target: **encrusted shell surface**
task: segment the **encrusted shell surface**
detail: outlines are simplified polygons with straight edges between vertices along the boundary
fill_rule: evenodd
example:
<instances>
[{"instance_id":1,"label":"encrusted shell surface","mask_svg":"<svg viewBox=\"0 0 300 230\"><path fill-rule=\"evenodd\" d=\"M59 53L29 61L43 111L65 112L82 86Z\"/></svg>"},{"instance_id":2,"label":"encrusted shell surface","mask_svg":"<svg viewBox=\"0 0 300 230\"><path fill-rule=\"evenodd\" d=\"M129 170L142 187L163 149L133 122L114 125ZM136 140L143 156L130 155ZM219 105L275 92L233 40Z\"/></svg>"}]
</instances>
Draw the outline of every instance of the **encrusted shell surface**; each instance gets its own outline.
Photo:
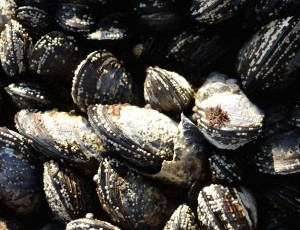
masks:
<instances>
[{"instance_id":1,"label":"encrusted shell surface","mask_svg":"<svg viewBox=\"0 0 300 230\"><path fill-rule=\"evenodd\" d=\"M262 111L249 100L243 92L242 92L234 79L229 79L224 75L217 73L212 73L205 83L199 89L196 95L195 102L194 113L193 117L196 121L199 128L209 142L219 148L226 149L235 149L255 139L261 131L264 115Z\"/></svg>"},{"instance_id":2,"label":"encrusted shell surface","mask_svg":"<svg viewBox=\"0 0 300 230\"><path fill-rule=\"evenodd\" d=\"M164 230L196 230L200 229L194 214L190 207L185 204L182 204L175 210L170 219L166 224L164 228Z\"/></svg>"},{"instance_id":3,"label":"encrusted shell surface","mask_svg":"<svg viewBox=\"0 0 300 230\"><path fill-rule=\"evenodd\" d=\"M193 18L198 21L202 23L211 24L215 24L225 20L232 17L233 16L238 12L247 1L245 0L238 0L234 1L230 0L216 0L212 1L202 0L192 0L190 12L191 12L192 19Z\"/></svg>"},{"instance_id":4,"label":"encrusted shell surface","mask_svg":"<svg viewBox=\"0 0 300 230\"><path fill-rule=\"evenodd\" d=\"M73 77L72 96L74 102L81 110L85 112L88 106L94 104L100 103L102 104L127 103L133 102L134 97L133 86L133 81L130 75L126 70L121 62L111 53L105 50L100 50L90 53L78 66Z\"/></svg>"},{"instance_id":5,"label":"encrusted shell surface","mask_svg":"<svg viewBox=\"0 0 300 230\"><path fill-rule=\"evenodd\" d=\"M9 20L13 17L15 10L17 7L15 2L13 1L15 0L2 0L0 6L0 32L5 28L5 24L7 24Z\"/></svg>"},{"instance_id":6,"label":"encrusted shell surface","mask_svg":"<svg viewBox=\"0 0 300 230\"><path fill-rule=\"evenodd\" d=\"M240 51L238 59L237 71L242 80L242 84L246 91L251 93L260 91L273 90L278 88L289 80L289 75L300 66L300 41L299 37L300 29L300 20L294 17L287 17L287 18L275 20L260 29L244 46Z\"/></svg>"},{"instance_id":7,"label":"encrusted shell surface","mask_svg":"<svg viewBox=\"0 0 300 230\"><path fill-rule=\"evenodd\" d=\"M94 106L89 107L88 112L89 120L96 133L108 144L110 144L124 158L131 163L142 172L149 173L159 172L163 160L171 160L173 156L174 138L177 136L178 132L177 124L167 116L155 110L142 108L126 104L120 105L103 105L99 104Z\"/></svg>"},{"instance_id":8,"label":"encrusted shell surface","mask_svg":"<svg viewBox=\"0 0 300 230\"><path fill-rule=\"evenodd\" d=\"M29 140L23 136L2 126L0 129L0 163L1 167L0 174L0 199L2 203L10 208L19 215L25 215L34 213L39 211L43 203L42 180L42 171L37 160L31 152L31 151L28 147Z\"/></svg>"},{"instance_id":9,"label":"encrusted shell surface","mask_svg":"<svg viewBox=\"0 0 300 230\"><path fill-rule=\"evenodd\" d=\"M94 179L98 186L97 187L98 196L103 208L115 222L117 222L123 227L127 229L161 229L164 225L175 209L172 204L162 192L159 188L154 186L140 175L128 169L125 164L116 159L105 158L101 161L98 172Z\"/></svg>"},{"instance_id":10,"label":"encrusted shell surface","mask_svg":"<svg viewBox=\"0 0 300 230\"><path fill-rule=\"evenodd\" d=\"M146 68L146 78L144 84L144 96L146 103L148 103L155 109L159 111L170 112L182 112L188 107L193 96L193 91L191 86L187 80L182 76L176 73L161 68L157 67L150 67Z\"/></svg>"},{"instance_id":11,"label":"encrusted shell surface","mask_svg":"<svg viewBox=\"0 0 300 230\"><path fill-rule=\"evenodd\" d=\"M93 203L95 202L93 199L92 187L85 178L78 175L71 171L66 167L62 168L54 161L44 162L44 172L43 177L45 196L46 194L47 201L52 211L57 218L62 222L67 223L78 218L84 217L87 212L93 212Z\"/></svg>"},{"instance_id":12,"label":"encrusted shell surface","mask_svg":"<svg viewBox=\"0 0 300 230\"><path fill-rule=\"evenodd\" d=\"M95 158L101 159L101 154L105 151L102 140L96 135L86 119L82 116L69 114L65 112L59 112L54 110L43 112L35 112L27 110L22 110L16 114L15 119L16 126L19 132L23 134L32 140L32 145L48 158L55 158L58 162L63 162L68 165L88 169L98 168L98 163Z\"/></svg>"},{"instance_id":13,"label":"encrusted shell surface","mask_svg":"<svg viewBox=\"0 0 300 230\"><path fill-rule=\"evenodd\" d=\"M200 223L204 229L226 229L235 230L256 229L257 221L257 215L256 204L255 200L253 196L246 188L242 187L235 188L233 187L226 187L221 185L213 184L203 188L200 192L198 198L198 206L197 210L198 216Z\"/></svg>"}]
</instances>

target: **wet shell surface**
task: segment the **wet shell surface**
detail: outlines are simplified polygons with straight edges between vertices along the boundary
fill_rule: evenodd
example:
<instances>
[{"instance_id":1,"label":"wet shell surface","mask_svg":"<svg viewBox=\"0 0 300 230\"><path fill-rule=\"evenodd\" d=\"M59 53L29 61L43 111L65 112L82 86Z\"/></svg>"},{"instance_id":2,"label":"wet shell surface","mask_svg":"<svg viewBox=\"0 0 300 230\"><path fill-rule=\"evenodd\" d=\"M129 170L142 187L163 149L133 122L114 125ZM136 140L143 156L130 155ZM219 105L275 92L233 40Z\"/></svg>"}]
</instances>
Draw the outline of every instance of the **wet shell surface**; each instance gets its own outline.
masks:
<instances>
[{"instance_id":1,"label":"wet shell surface","mask_svg":"<svg viewBox=\"0 0 300 230\"><path fill-rule=\"evenodd\" d=\"M93 203L92 188L85 178L79 176L74 173L67 168L66 167L62 168L54 161L44 162L44 172L43 177L45 196L46 194L47 201L52 211L57 218L62 222L67 223L78 218L84 217L87 212L93 211Z\"/></svg>"},{"instance_id":2,"label":"wet shell surface","mask_svg":"<svg viewBox=\"0 0 300 230\"><path fill-rule=\"evenodd\" d=\"M111 53L105 50L99 50L91 53L79 64L75 72L73 79L72 92L71 92L74 103L83 111L86 112L87 107L90 105L99 103L104 104L127 103L133 102L134 96L132 86L133 82L131 77L124 67L122 62L121 62Z\"/></svg>"},{"instance_id":3,"label":"wet shell surface","mask_svg":"<svg viewBox=\"0 0 300 230\"><path fill-rule=\"evenodd\" d=\"M15 132L1 126L0 131L0 163L1 167L0 174L0 199L3 204L11 209L19 215L25 215L34 213L39 211L42 205L43 198L43 194L41 181L42 177L42 171L36 159L28 147L29 140L23 136Z\"/></svg>"},{"instance_id":4,"label":"wet shell surface","mask_svg":"<svg viewBox=\"0 0 300 230\"><path fill-rule=\"evenodd\" d=\"M15 119L16 126L20 133L22 133L33 141L31 144L48 158L55 158L58 162L63 162L68 165L81 168L89 169L98 168L96 158L101 160L101 154L105 151L102 140L94 133L86 118L78 115L72 115L65 112L59 112L54 110L43 112L35 112L27 110L22 110L16 114Z\"/></svg>"},{"instance_id":5,"label":"wet shell surface","mask_svg":"<svg viewBox=\"0 0 300 230\"><path fill-rule=\"evenodd\" d=\"M226 187L221 185L213 184L203 188L200 192L198 198L198 206L197 210L198 216L200 223L204 229L222 229L235 230L256 229L257 221L257 217L256 202L253 196L246 188L242 187L237 188L231 187Z\"/></svg>"},{"instance_id":6,"label":"wet shell surface","mask_svg":"<svg viewBox=\"0 0 300 230\"><path fill-rule=\"evenodd\" d=\"M300 66L300 42L299 38L300 28L300 20L293 17L287 17L287 18L275 20L263 27L254 35L250 41L246 43L240 51L238 59L237 71L241 78L243 87L250 93L276 89L285 84L289 79L290 74Z\"/></svg>"},{"instance_id":7,"label":"wet shell surface","mask_svg":"<svg viewBox=\"0 0 300 230\"><path fill-rule=\"evenodd\" d=\"M1 1L0 10L0 32L5 28L5 24L7 24L11 18L12 18L17 7L15 2L13 1L15 0L3 0Z\"/></svg>"},{"instance_id":8,"label":"wet shell surface","mask_svg":"<svg viewBox=\"0 0 300 230\"><path fill-rule=\"evenodd\" d=\"M103 208L115 222L119 223L123 228L130 229L161 229L164 225L175 209L171 203L167 199L165 195L158 188L154 186L140 175L128 169L125 164L116 159L104 158L99 167L98 174L93 178L97 184L97 190L100 202Z\"/></svg>"},{"instance_id":9,"label":"wet shell surface","mask_svg":"<svg viewBox=\"0 0 300 230\"><path fill-rule=\"evenodd\" d=\"M248 99L244 93L242 92L234 79L229 79L224 75L217 73L212 73L202 87L200 87L196 95L195 102L194 113L193 117L196 121L199 128L208 141L217 147L223 149L236 149L245 144L255 139L261 133L262 123L264 116L263 112Z\"/></svg>"},{"instance_id":10,"label":"wet shell surface","mask_svg":"<svg viewBox=\"0 0 300 230\"><path fill-rule=\"evenodd\" d=\"M196 230L200 229L198 223L196 222L196 218L193 212L190 207L185 204L182 204L175 210L170 219L166 224L164 228L164 230Z\"/></svg>"},{"instance_id":11,"label":"wet shell surface","mask_svg":"<svg viewBox=\"0 0 300 230\"><path fill-rule=\"evenodd\" d=\"M187 80L183 77L175 72L168 71L164 69L157 67L148 67L146 70L146 78L144 84L144 96L146 103L148 103L155 109L159 111L168 112L182 112L188 107L193 96L193 91L191 86Z\"/></svg>"},{"instance_id":12,"label":"wet shell surface","mask_svg":"<svg viewBox=\"0 0 300 230\"><path fill-rule=\"evenodd\" d=\"M177 136L178 132L177 124L167 116L155 110L142 108L128 104L120 105L103 105L99 104L89 108L88 112L89 120L96 133L108 144L110 144L124 158L131 163L142 172L147 173L152 173L157 172L160 170L163 160L170 160L173 156L174 138Z\"/></svg>"},{"instance_id":13,"label":"wet shell surface","mask_svg":"<svg viewBox=\"0 0 300 230\"><path fill-rule=\"evenodd\" d=\"M191 12L191 16L196 20L201 23L211 24L215 24L225 20L232 17L233 16L239 11L246 2L246 0L238 0L234 1L228 0L216 0L212 1L202 0L192 0L190 12Z\"/></svg>"}]
</instances>

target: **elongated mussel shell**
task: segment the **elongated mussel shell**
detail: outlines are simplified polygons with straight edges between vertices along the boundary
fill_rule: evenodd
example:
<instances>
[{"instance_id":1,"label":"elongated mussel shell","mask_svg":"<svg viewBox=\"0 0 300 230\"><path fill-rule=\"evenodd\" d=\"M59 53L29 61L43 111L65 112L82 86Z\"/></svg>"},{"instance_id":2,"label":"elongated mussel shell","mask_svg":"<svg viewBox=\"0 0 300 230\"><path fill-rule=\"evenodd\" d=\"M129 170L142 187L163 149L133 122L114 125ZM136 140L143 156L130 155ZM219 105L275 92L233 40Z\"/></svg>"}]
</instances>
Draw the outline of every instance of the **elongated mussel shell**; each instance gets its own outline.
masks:
<instances>
[{"instance_id":1,"label":"elongated mussel shell","mask_svg":"<svg viewBox=\"0 0 300 230\"><path fill-rule=\"evenodd\" d=\"M17 7L17 6L14 0L2 0L0 6L0 32L5 28L5 24L7 24L11 18L12 18Z\"/></svg>"},{"instance_id":2,"label":"elongated mussel shell","mask_svg":"<svg viewBox=\"0 0 300 230\"><path fill-rule=\"evenodd\" d=\"M193 18L198 21L202 23L211 24L215 24L225 20L232 17L233 16L239 11L246 2L246 0L239 0L235 1L227 0L217 0L213 1L201 0L192 0L190 12L191 12L192 19Z\"/></svg>"},{"instance_id":3,"label":"elongated mussel shell","mask_svg":"<svg viewBox=\"0 0 300 230\"><path fill-rule=\"evenodd\" d=\"M221 185L213 184L203 188L200 192L198 198L198 206L197 210L198 216L200 223L204 229L236 229L234 230L256 229L257 221L257 215L256 202L251 192L243 187L226 187Z\"/></svg>"},{"instance_id":4,"label":"elongated mussel shell","mask_svg":"<svg viewBox=\"0 0 300 230\"><path fill-rule=\"evenodd\" d=\"M158 229L162 228L175 209L173 206L159 188L154 186L140 175L128 169L125 164L115 159L105 158L101 161L98 172L94 179L97 184L97 190L100 202L104 210L108 213L112 220L119 223L123 227L127 229Z\"/></svg>"},{"instance_id":5,"label":"elongated mussel shell","mask_svg":"<svg viewBox=\"0 0 300 230\"><path fill-rule=\"evenodd\" d=\"M27 64L27 51L31 44L31 39L18 22L14 20L10 20L6 25L5 29L1 32L0 41L0 56L2 68L7 75L11 77L15 77L25 72Z\"/></svg>"},{"instance_id":6,"label":"elongated mussel shell","mask_svg":"<svg viewBox=\"0 0 300 230\"><path fill-rule=\"evenodd\" d=\"M96 133L108 144L111 144L115 150L119 152L121 156L131 163L142 172L149 173L153 173L158 172L161 167L163 160L171 160L173 156L174 139L178 134L177 124L168 117L152 109L146 109L126 104L122 105L103 105L99 104L88 108L88 112L89 120Z\"/></svg>"},{"instance_id":7,"label":"elongated mussel shell","mask_svg":"<svg viewBox=\"0 0 300 230\"><path fill-rule=\"evenodd\" d=\"M88 106L94 104L100 103L102 104L127 103L133 102L134 97L133 86L133 81L130 75L119 60L109 52L105 50L99 50L91 53L78 65L73 78L72 93L72 97L74 102L81 110L85 112Z\"/></svg>"},{"instance_id":8,"label":"elongated mussel shell","mask_svg":"<svg viewBox=\"0 0 300 230\"><path fill-rule=\"evenodd\" d=\"M89 184L87 179L74 173L66 167L61 168L55 161L44 162L44 175L43 173L44 190L46 195L47 201L52 211L57 218L62 222L67 223L78 218L84 217L87 212L92 212L94 205L93 195L92 191L93 187Z\"/></svg>"},{"instance_id":9,"label":"elongated mussel shell","mask_svg":"<svg viewBox=\"0 0 300 230\"><path fill-rule=\"evenodd\" d=\"M234 79L229 79L224 75L217 73L212 73L202 87L200 87L196 95L194 111L195 113L193 116L197 123L197 125L206 138L214 145L219 148L226 149L235 149L255 139L261 131L264 114L260 109L250 102L246 95L242 92Z\"/></svg>"},{"instance_id":10,"label":"elongated mussel shell","mask_svg":"<svg viewBox=\"0 0 300 230\"><path fill-rule=\"evenodd\" d=\"M17 83L13 83L6 87L5 88L6 92L10 95L10 97L13 102L20 110L23 109L40 109L47 108L51 107L53 98L51 96L47 91L46 89L34 83L24 82L19 82Z\"/></svg>"},{"instance_id":11,"label":"elongated mussel shell","mask_svg":"<svg viewBox=\"0 0 300 230\"><path fill-rule=\"evenodd\" d=\"M69 80L73 71L75 70L77 64L80 59L81 53L77 45L77 42L73 36L69 36L62 32L56 31L52 31L41 37L34 46L31 52L29 59L29 68L33 73L38 74L38 79L40 79L40 82L50 83L54 81L64 82Z\"/></svg>"},{"instance_id":12,"label":"elongated mussel shell","mask_svg":"<svg viewBox=\"0 0 300 230\"><path fill-rule=\"evenodd\" d=\"M240 51L238 59L237 71L241 78L243 87L250 93L269 90L270 91L274 90L290 82L290 75L300 66L300 42L299 38L300 28L300 20L294 17L289 17L287 18L273 21L260 29L252 38Z\"/></svg>"},{"instance_id":13,"label":"elongated mussel shell","mask_svg":"<svg viewBox=\"0 0 300 230\"><path fill-rule=\"evenodd\" d=\"M182 204L175 210L170 219L166 224L164 228L164 230L196 230L200 229L200 228L196 220L196 218L193 212L190 207L185 204Z\"/></svg>"},{"instance_id":14,"label":"elongated mussel shell","mask_svg":"<svg viewBox=\"0 0 300 230\"><path fill-rule=\"evenodd\" d=\"M144 96L146 103L148 103L155 109L159 111L170 112L182 112L188 107L193 96L193 91L191 86L187 80L183 77L175 72L168 71L164 69L157 67L148 67L146 70L146 78L144 84Z\"/></svg>"},{"instance_id":15,"label":"elongated mussel shell","mask_svg":"<svg viewBox=\"0 0 300 230\"><path fill-rule=\"evenodd\" d=\"M68 165L75 167L83 168L88 170L98 168L98 163L95 158L101 159L101 155L105 150L101 139L93 131L86 118L78 115L72 115L65 112L52 111L40 112L35 112L27 110L22 110L16 114L15 119L16 126L19 131L20 132L32 140L32 145L49 159L53 158L60 162L63 162Z\"/></svg>"},{"instance_id":16,"label":"elongated mussel shell","mask_svg":"<svg viewBox=\"0 0 300 230\"><path fill-rule=\"evenodd\" d=\"M42 179L42 172L38 161L32 153L28 146L29 140L23 136L15 132L1 126L0 131L0 163L1 167L0 174L0 201L19 215L24 215L33 213L39 211L43 204Z\"/></svg>"},{"instance_id":17,"label":"elongated mussel shell","mask_svg":"<svg viewBox=\"0 0 300 230\"><path fill-rule=\"evenodd\" d=\"M51 16L45 11L36 7L28 6L24 6L18 8L15 13L15 20L16 20L22 25L25 30L34 41L37 41L40 37L53 30L54 24L54 22Z\"/></svg>"},{"instance_id":18,"label":"elongated mussel shell","mask_svg":"<svg viewBox=\"0 0 300 230\"><path fill-rule=\"evenodd\" d=\"M85 218L77 219L70 222L66 225L66 230L88 230L93 229L112 230L119 230L121 229L107 222L95 219L94 220L93 214L89 213L87 213Z\"/></svg>"}]
</instances>

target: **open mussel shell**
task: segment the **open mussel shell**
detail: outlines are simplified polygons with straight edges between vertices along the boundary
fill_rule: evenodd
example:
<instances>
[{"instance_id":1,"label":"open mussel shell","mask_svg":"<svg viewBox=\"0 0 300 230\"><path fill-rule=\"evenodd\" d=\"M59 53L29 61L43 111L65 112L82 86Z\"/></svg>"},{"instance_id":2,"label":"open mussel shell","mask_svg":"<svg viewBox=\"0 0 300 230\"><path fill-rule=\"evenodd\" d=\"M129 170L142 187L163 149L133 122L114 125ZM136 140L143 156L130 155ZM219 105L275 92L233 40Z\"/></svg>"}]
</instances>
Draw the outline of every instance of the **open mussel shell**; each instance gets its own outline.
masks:
<instances>
[{"instance_id":1,"label":"open mussel shell","mask_svg":"<svg viewBox=\"0 0 300 230\"><path fill-rule=\"evenodd\" d=\"M220 185L212 184L203 188L200 192L198 198L198 205L197 212L200 223L204 229L236 229L234 230L256 229L257 221L257 213L256 202L253 196L250 191L243 187L227 187Z\"/></svg>"},{"instance_id":2,"label":"open mussel shell","mask_svg":"<svg viewBox=\"0 0 300 230\"><path fill-rule=\"evenodd\" d=\"M194 112L193 118L195 119L199 128L208 141L218 148L225 149L230 149L234 150L247 143L254 140L260 134L264 115L262 111L255 105L251 102L241 90L234 79L228 79L225 75L218 73L212 73L208 78L206 82L201 86L196 94Z\"/></svg>"},{"instance_id":3,"label":"open mussel shell","mask_svg":"<svg viewBox=\"0 0 300 230\"><path fill-rule=\"evenodd\" d=\"M128 169L125 164L116 159L108 158L104 158L100 163L98 174L93 178L97 184L97 190L100 202L103 208L109 215L112 219L126 229L161 229L169 218L175 209L173 205L159 188L154 186L140 175Z\"/></svg>"},{"instance_id":4,"label":"open mussel shell","mask_svg":"<svg viewBox=\"0 0 300 230\"><path fill-rule=\"evenodd\" d=\"M178 133L177 124L167 116L155 110L142 108L128 104L118 105L103 105L99 104L94 106L90 106L88 109L89 120L96 133L104 140L106 144L109 144L124 158L140 171L146 173L156 173L159 171L164 160L171 160L173 156L174 140Z\"/></svg>"},{"instance_id":5,"label":"open mussel shell","mask_svg":"<svg viewBox=\"0 0 300 230\"><path fill-rule=\"evenodd\" d=\"M4 30L1 32L0 41L0 56L2 68L7 75L11 77L15 77L25 72L27 67L27 52L31 44L31 39L21 26L21 24L14 20L10 20L6 25Z\"/></svg>"},{"instance_id":6,"label":"open mussel shell","mask_svg":"<svg viewBox=\"0 0 300 230\"><path fill-rule=\"evenodd\" d=\"M126 103L126 102L130 103L134 101L133 81L130 75L124 67L122 62L121 62L111 53L105 50L100 50L90 53L78 66L73 77L72 96L74 102L84 113L89 105L100 103L103 104Z\"/></svg>"},{"instance_id":7,"label":"open mussel shell","mask_svg":"<svg viewBox=\"0 0 300 230\"><path fill-rule=\"evenodd\" d=\"M146 78L144 84L144 96L146 103L150 104L152 108L165 112L181 112L185 110L189 105L193 96L193 91L191 86L187 80L182 76L174 72L168 71L161 68L157 67L148 67L146 70Z\"/></svg>"},{"instance_id":8,"label":"open mussel shell","mask_svg":"<svg viewBox=\"0 0 300 230\"><path fill-rule=\"evenodd\" d=\"M279 88L288 81L290 81L290 75L300 66L300 41L298 36L300 31L300 19L293 17L287 17L287 18L275 20L263 27L254 35L250 41L248 41L240 51L238 59L237 71L242 80L242 84L246 91L250 93L266 91L273 91Z\"/></svg>"},{"instance_id":9,"label":"open mussel shell","mask_svg":"<svg viewBox=\"0 0 300 230\"><path fill-rule=\"evenodd\" d=\"M54 26L54 22L51 16L45 11L36 7L28 6L24 6L18 8L15 13L15 20L16 20L22 25L25 30L34 41L37 41L39 38L52 30Z\"/></svg>"},{"instance_id":10,"label":"open mussel shell","mask_svg":"<svg viewBox=\"0 0 300 230\"><path fill-rule=\"evenodd\" d=\"M185 204L182 204L175 210L170 219L166 224L164 228L164 230L196 230L200 229L199 225L193 212L189 206Z\"/></svg>"},{"instance_id":11,"label":"open mussel shell","mask_svg":"<svg viewBox=\"0 0 300 230\"><path fill-rule=\"evenodd\" d=\"M0 32L5 28L5 24L7 24L11 18L13 18L15 10L16 10L17 6L14 0L2 0L0 6Z\"/></svg>"},{"instance_id":12,"label":"open mussel shell","mask_svg":"<svg viewBox=\"0 0 300 230\"><path fill-rule=\"evenodd\" d=\"M297 128L286 126L285 128L277 130L273 133L270 129L270 134L265 136L261 139L255 143L255 145L251 151L247 156L249 162L253 168L260 172L265 174L280 175L294 174L300 172L300 132ZM268 128L273 130L273 127Z\"/></svg>"},{"instance_id":13,"label":"open mussel shell","mask_svg":"<svg viewBox=\"0 0 300 230\"><path fill-rule=\"evenodd\" d=\"M94 205L93 188L86 178L79 175L65 167L61 167L54 161L44 162L44 172L43 177L45 196L46 194L47 201L52 211L57 218L64 223L67 223L71 221L79 218L84 217L87 212L93 212Z\"/></svg>"},{"instance_id":14,"label":"open mussel shell","mask_svg":"<svg viewBox=\"0 0 300 230\"><path fill-rule=\"evenodd\" d=\"M119 230L121 229L107 222L95 219L94 220L93 214L89 213L87 213L85 218L77 219L70 222L66 225L66 230L88 230L92 229L111 230Z\"/></svg>"},{"instance_id":15,"label":"open mussel shell","mask_svg":"<svg viewBox=\"0 0 300 230\"><path fill-rule=\"evenodd\" d=\"M29 55L29 68L31 72L38 75L37 79L40 79L40 82L49 83L56 81L63 82L67 82L70 80L72 72L75 70L77 64L80 59L81 53L78 47L77 42L73 36L69 36L62 32L56 31L52 31L43 36L37 41Z\"/></svg>"},{"instance_id":16,"label":"open mussel shell","mask_svg":"<svg viewBox=\"0 0 300 230\"><path fill-rule=\"evenodd\" d=\"M54 159L67 165L78 168L89 170L97 169L98 165L98 161L95 159L101 159L101 154L106 151L103 146L102 140L96 135L86 119L82 116L69 114L65 112L59 112L54 110L43 112L35 112L27 110L22 110L15 115L15 121L17 129L23 134L32 140L32 146L38 150L47 158Z\"/></svg>"},{"instance_id":17,"label":"open mussel shell","mask_svg":"<svg viewBox=\"0 0 300 230\"><path fill-rule=\"evenodd\" d=\"M247 1L245 0L238 0L234 1L228 0L218 0L214 1L198 0L192 0L190 11L192 18L201 23L210 24L215 24L225 20L232 17L236 14L238 13L238 12Z\"/></svg>"},{"instance_id":18,"label":"open mussel shell","mask_svg":"<svg viewBox=\"0 0 300 230\"><path fill-rule=\"evenodd\" d=\"M52 101L53 99L46 89L34 83L24 82L20 82L16 83L13 83L5 87L6 92L8 93L12 101L20 110L25 109L43 109L48 108L52 106Z\"/></svg>"},{"instance_id":19,"label":"open mussel shell","mask_svg":"<svg viewBox=\"0 0 300 230\"><path fill-rule=\"evenodd\" d=\"M42 187L42 172L38 161L32 153L28 146L29 140L19 134L4 127L0 127L0 163L1 167L0 174L0 202L11 209L19 215L26 215L38 212L42 207L44 201Z\"/></svg>"}]
</instances>

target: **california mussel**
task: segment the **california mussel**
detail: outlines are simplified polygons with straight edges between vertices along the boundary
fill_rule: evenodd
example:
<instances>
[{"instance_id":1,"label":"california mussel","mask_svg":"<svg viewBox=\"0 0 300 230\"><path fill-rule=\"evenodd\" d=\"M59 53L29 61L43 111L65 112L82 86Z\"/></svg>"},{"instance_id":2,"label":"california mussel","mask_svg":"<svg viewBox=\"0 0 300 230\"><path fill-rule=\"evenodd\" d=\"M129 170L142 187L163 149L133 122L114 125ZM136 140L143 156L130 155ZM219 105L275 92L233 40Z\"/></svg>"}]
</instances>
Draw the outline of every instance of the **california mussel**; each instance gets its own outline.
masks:
<instances>
[{"instance_id":1,"label":"california mussel","mask_svg":"<svg viewBox=\"0 0 300 230\"><path fill-rule=\"evenodd\" d=\"M299 93L300 53L300 2L287 0L224 1L136 0L119 1L115 0L3 0L0 4L0 187L0 229L163 229L168 230L191 229L300 229L300 186L298 182L300 169Z\"/></svg>"}]
</instances>

